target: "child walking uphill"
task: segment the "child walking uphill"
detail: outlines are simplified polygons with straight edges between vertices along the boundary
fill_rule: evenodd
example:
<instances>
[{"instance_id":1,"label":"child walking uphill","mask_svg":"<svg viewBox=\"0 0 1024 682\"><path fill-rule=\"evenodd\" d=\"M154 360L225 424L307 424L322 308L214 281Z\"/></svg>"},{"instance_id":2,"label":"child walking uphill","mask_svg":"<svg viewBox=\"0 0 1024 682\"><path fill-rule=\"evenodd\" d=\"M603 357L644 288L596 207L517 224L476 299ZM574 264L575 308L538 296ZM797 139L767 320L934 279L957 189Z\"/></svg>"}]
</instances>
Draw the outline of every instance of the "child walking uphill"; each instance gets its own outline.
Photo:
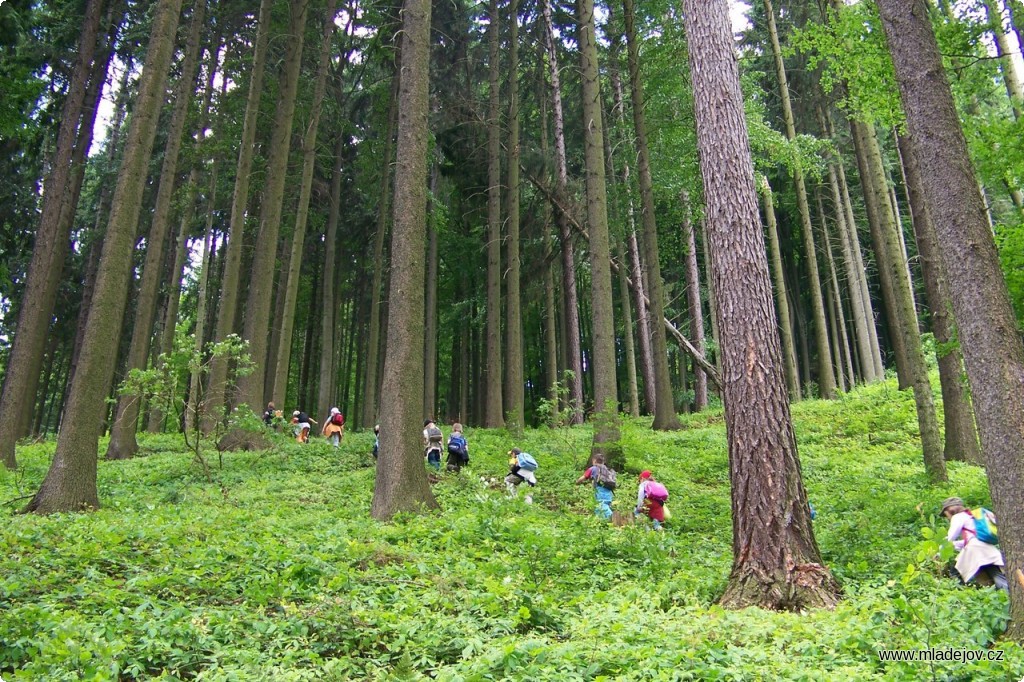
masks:
<instances>
[{"instance_id":1,"label":"child walking uphill","mask_svg":"<svg viewBox=\"0 0 1024 682\"><path fill-rule=\"evenodd\" d=\"M966 507L962 499L957 497L951 497L943 501L940 513L949 520L950 524L946 539L953 543L958 552L956 559L955 566L964 583L968 583L980 573L986 574L998 589L1009 590L1007 579L1002 570L1004 563L1002 553L995 545L998 541L994 515L986 509L978 508L974 512Z\"/></svg>"},{"instance_id":2,"label":"child walking uphill","mask_svg":"<svg viewBox=\"0 0 1024 682\"><path fill-rule=\"evenodd\" d=\"M614 499L614 491L616 487L616 472L605 465L605 459L603 454L595 454L591 460L591 466L576 480L575 484L583 484L589 482L593 484L596 504L595 515L605 520L610 520L612 516L611 505Z\"/></svg>"},{"instance_id":3,"label":"child walking uphill","mask_svg":"<svg viewBox=\"0 0 1024 682\"><path fill-rule=\"evenodd\" d=\"M344 434L344 425L345 423L344 416L337 407L332 407L329 415L322 429L322 433L331 443L336 448L340 447L340 442Z\"/></svg>"},{"instance_id":4,"label":"child walking uphill","mask_svg":"<svg viewBox=\"0 0 1024 682\"><path fill-rule=\"evenodd\" d=\"M524 452L518 448L513 448L508 452L510 472L504 479L509 494L515 496L518 490L518 486L525 481L530 487L536 486L537 481L534 473L538 467L536 460L528 453ZM533 498L527 494L525 501L530 504Z\"/></svg>"},{"instance_id":5,"label":"child walking uphill","mask_svg":"<svg viewBox=\"0 0 1024 682\"><path fill-rule=\"evenodd\" d=\"M425 419L423 434L425 445L425 457L429 466L436 470L440 470L441 457L443 438L443 433L432 418Z\"/></svg>"},{"instance_id":6,"label":"child walking uphill","mask_svg":"<svg viewBox=\"0 0 1024 682\"><path fill-rule=\"evenodd\" d=\"M461 467L468 464L469 460L468 443L463 433L463 428L461 423L455 422L452 427L452 431L447 442L448 457L447 462L447 470L457 472L461 469Z\"/></svg>"},{"instance_id":7,"label":"child walking uphill","mask_svg":"<svg viewBox=\"0 0 1024 682\"><path fill-rule=\"evenodd\" d=\"M654 530L662 530L662 525L665 521L665 504L668 498L668 492L665 486L656 480L649 470L643 470L639 476L639 485L637 499L637 504L634 510L634 516L645 515L652 520Z\"/></svg>"},{"instance_id":8,"label":"child walking uphill","mask_svg":"<svg viewBox=\"0 0 1024 682\"><path fill-rule=\"evenodd\" d=\"M293 413L292 423L295 425L295 435L297 442L304 443L308 443L310 430L312 424L318 423L309 417L305 412L296 409Z\"/></svg>"}]
</instances>

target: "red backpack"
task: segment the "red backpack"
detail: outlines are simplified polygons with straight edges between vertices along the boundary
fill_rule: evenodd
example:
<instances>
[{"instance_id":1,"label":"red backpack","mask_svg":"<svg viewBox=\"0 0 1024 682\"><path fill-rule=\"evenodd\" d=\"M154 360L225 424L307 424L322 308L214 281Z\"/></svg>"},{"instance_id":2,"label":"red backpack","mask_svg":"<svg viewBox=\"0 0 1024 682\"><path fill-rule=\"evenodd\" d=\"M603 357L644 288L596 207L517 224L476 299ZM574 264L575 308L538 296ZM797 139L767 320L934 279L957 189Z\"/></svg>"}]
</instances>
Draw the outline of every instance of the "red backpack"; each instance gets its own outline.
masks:
<instances>
[{"instance_id":1,"label":"red backpack","mask_svg":"<svg viewBox=\"0 0 1024 682\"><path fill-rule=\"evenodd\" d=\"M340 413L337 413L332 416L331 421L334 425L340 426L344 426L345 420L344 415Z\"/></svg>"}]
</instances>

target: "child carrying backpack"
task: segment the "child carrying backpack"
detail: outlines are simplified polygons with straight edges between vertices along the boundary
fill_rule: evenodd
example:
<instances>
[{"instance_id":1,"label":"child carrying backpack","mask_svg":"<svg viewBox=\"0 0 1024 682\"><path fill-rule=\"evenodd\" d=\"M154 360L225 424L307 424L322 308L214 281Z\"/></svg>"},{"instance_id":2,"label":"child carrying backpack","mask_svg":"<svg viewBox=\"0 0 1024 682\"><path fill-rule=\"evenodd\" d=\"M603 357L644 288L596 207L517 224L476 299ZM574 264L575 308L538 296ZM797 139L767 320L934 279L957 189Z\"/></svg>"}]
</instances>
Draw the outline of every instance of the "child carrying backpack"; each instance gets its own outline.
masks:
<instances>
[{"instance_id":1,"label":"child carrying backpack","mask_svg":"<svg viewBox=\"0 0 1024 682\"><path fill-rule=\"evenodd\" d=\"M640 473L637 502L634 512L634 516L646 515L653 523L654 530L662 530L662 523L666 521L665 507L668 497L667 488L661 483L657 481L649 470L645 470Z\"/></svg>"},{"instance_id":2,"label":"child carrying backpack","mask_svg":"<svg viewBox=\"0 0 1024 682\"><path fill-rule=\"evenodd\" d=\"M605 458L603 454L596 454L592 457L591 464L580 477L576 480L575 484L583 484L589 482L593 484L596 505L595 515L605 520L610 520L612 516L611 505L614 499L614 491L617 486L616 477L616 472L605 465Z\"/></svg>"},{"instance_id":3,"label":"child carrying backpack","mask_svg":"<svg viewBox=\"0 0 1024 682\"><path fill-rule=\"evenodd\" d=\"M950 525L947 534L947 540L953 543L958 552L955 563L955 568L964 583L971 582L978 574L984 574L997 588L1008 590L1008 581L1002 570L1004 563L1003 555L997 546L998 540L994 514L989 510L982 508L972 510L966 507L962 499L957 497L950 497L943 501L940 513L949 520Z\"/></svg>"},{"instance_id":4,"label":"child carrying backpack","mask_svg":"<svg viewBox=\"0 0 1024 682\"><path fill-rule=\"evenodd\" d=\"M340 447L340 442L344 434L344 427L345 421L344 416L337 407L332 407L323 427L322 428L322 433L331 443L336 448Z\"/></svg>"},{"instance_id":5,"label":"child carrying backpack","mask_svg":"<svg viewBox=\"0 0 1024 682\"><path fill-rule=\"evenodd\" d=\"M443 433L432 418L428 418L424 423L423 435L425 443L425 456L428 466L436 470L440 469L443 438Z\"/></svg>"},{"instance_id":6,"label":"child carrying backpack","mask_svg":"<svg viewBox=\"0 0 1024 682\"><path fill-rule=\"evenodd\" d=\"M468 443L462 432L462 424L457 422L453 424L451 433L447 443L448 456L447 463L447 470L456 472L460 470L462 466L467 465L469 461Z\"/></svg>"},{"instance_id":7,"label":"child carrying backpack","mask_svg":"<svg viewBox=\"0 0 1024 682\"><path fill-rule=\"evenodd\" d=\"M510 472L504 479L509 494L513 496L517 495L518 486L525 481L530 487L536 486L537 481L534 473L538 467L536 460L533 456L517 448L513 448L508 452ZM533 501L529 494L525 499L528 503Z\"/></svg>"}]
</instances>

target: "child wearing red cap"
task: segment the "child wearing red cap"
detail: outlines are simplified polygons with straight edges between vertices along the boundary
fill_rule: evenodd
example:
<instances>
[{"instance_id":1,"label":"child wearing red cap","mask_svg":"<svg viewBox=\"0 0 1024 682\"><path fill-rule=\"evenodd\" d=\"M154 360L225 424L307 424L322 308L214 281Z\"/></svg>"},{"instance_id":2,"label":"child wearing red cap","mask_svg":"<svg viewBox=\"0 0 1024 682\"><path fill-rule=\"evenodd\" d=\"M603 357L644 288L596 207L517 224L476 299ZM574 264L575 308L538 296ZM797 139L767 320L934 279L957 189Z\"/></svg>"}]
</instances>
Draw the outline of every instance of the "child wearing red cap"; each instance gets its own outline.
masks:
<instances>
[{"instance_id":1,"label":"child wearing red cap","mask_svg":"<svg viewBox=\"0 0 1024 682\"><path fill-rule=\"evenodd\" d=\"M668 498L668 492L665 486L655 479L651 471L645 470L639 474L639 485L637 499L637 504L634 511L635 516L645 515L653 521L654 530L662 530L662 524L665 520L665 504Z\"/></svg>"}]
</instances>

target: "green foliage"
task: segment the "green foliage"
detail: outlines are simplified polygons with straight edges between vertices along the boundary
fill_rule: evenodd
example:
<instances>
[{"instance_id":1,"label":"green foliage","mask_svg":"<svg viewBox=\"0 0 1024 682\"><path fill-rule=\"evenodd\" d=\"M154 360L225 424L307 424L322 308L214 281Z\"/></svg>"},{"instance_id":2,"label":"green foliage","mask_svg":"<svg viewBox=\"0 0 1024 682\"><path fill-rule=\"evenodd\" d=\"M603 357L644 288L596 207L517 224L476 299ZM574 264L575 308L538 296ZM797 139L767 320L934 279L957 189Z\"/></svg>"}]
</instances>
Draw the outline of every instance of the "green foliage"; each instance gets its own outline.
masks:
<instances>
[{"instance_id":1,"label":"green foliage","mask_svg":"<svg viewBox=\"0 0 1024 682\"><path fill-rule=\"evenodd\" d=\"M930 515L953 492L975 503L989 503L983 470L951 462L949 486L929 487L920 462L912 397L889 380L828 402L804 401L793 407L806 486L818 514L814 529L826 562L844 585L845 598L835 610L800 614L723 610L714 603L724 588L731 561L728 455L722 411L686 415L682 432L653 432L649 420L624 420L621 443L634 469L649 468L670 488L673 519L662 534L635 527L616 529L592 519L591 490L572 485L582 465L572 453L589 451L590 428L528 430L516 444L503 431L469 430L473 463L459 474L442 474L433 489L444 511L378 523L368 515L373 486L370 433L349 433L338 452L320 438L304 447L284 439L270 451L227 454L217 483L207 482L170 438L142 436L147 457L99 464L99 483L108 506L91 514L11 517L0 530L0 675L9 680L412 680L818 680L1019 679L1024 673L1024 649L998 639L1006 621L1007 599L997 590L963 588L931 564L943 523ZM876 650L927 647L1001 648L1006 662L954 664L879 663ZM27 493L44 477L53 443L19 448L20 472L0 471L0 501ZM513 443L534 454L541 464L531 506L504 494L505 453ZM621 473L616 509L628 512L636 489L633 469Z\"/></svg>"},{"instance_id":2,"label":"green foliage","mask_svg":"<svg viewBox=\"0 0 1024 682\"><path fill-rule=\"evenodd\" d=\"M1024 330L1024 223L1013 225L998 225L996 231L996 239L1000 258L1007 285L1017 318L1018 326Z\"/></svg>"}]
</instances>

